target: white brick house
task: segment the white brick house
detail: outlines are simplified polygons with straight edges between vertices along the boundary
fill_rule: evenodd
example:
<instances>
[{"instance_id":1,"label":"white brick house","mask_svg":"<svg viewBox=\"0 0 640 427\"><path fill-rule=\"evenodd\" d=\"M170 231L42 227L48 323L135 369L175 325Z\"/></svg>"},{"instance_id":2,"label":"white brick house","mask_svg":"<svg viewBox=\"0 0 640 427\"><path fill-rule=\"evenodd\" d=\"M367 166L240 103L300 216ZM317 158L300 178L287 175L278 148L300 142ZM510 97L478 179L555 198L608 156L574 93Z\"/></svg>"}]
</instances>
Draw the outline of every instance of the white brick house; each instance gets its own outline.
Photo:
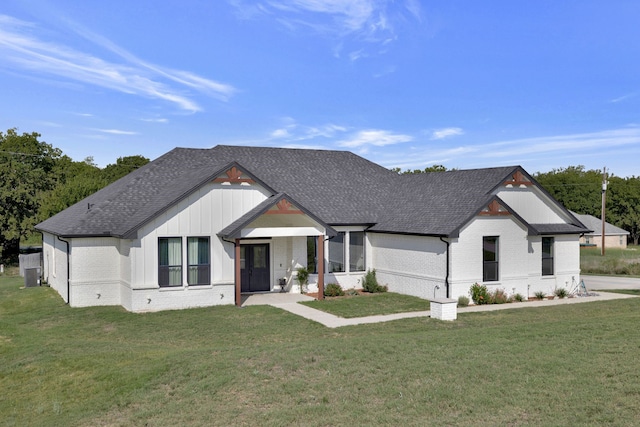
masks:
<instances>
[{"instance_id":1,"label":"white brick house","mask_svg":"<svg viewBox=\"0 0 640 427\"><path fill-rule=\"evenodd\" d=\"M357 287L366 270L376 269L379 281L389 285L390 290L429 299L467 295L471 285L476 282L528 296L539 290L550 294L556 287L569 287L579 276L579 237L589 230L545 191L519 166L401 176L350 152L219 146L208 150L177 148L37 226L43 234L44 278L72 306L119 305L135 312L240 303L242 293L280 291L283 280L285 292L298 292L294 273L299 266L310 268L310 290L322 290L325 283L338 283L345 288Z\"/></svg>"}]
</instances>

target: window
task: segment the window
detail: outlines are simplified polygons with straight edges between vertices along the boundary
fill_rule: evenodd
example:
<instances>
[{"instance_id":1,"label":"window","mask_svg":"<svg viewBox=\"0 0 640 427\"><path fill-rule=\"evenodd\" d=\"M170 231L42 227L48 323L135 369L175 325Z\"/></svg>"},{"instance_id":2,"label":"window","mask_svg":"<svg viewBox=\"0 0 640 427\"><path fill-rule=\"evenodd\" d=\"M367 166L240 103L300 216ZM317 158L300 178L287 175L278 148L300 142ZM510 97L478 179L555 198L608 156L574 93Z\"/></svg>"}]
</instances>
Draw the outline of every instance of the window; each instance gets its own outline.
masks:
<instances>
[{"instance_id":1,"label":"window","mask_svg":"<svg viewBox=\"0 0 640 427\"><path fill-rule=\"evenodd\" d=\"M624 246L624 239L623 241L624 236L620 236L619 243L620 246Z\"/></svg>"},{"instance_id":2,"label":"window","mask_svg":"<svg viewBox=\"0 0 640 427\"><path fill-rule=\"evenodd\" d=\"M498 281L498 274L499 270L498 255L499 237L483 237L483 281Z\"/></svg>"},{"instance_id":3,"label":"window","mask_svg":"<svg viewBox=\"0 0 640 427\"><path fill-rule=\"evenodd\" d=\"M210 284L210 265L209 242L209 237L188 237L187 242L187 250L188 270L187 281L188 285L206 285Z\"/></svg>"},{"instance_id":4,"label":"window","mask_svg":"<svg viewBox=\"0 0 640 427\"><path fill-rule=\"evenodd\" d=\"M159 250L159 272L158 277L160 287L175 286L182 286L182 238L159 238L158 244Z\"/></svg>"},{"instance_id":5,"label":"window","mask_svg":"<svg viewBox=\"0 0 640 427\"><path fill-rule=\"evenodd\" d=\"M365 270L364 245L364 232L349 232L349 270L352 272Z\"/></svg>"},{"instance_id":6,"label":"window","mask_svg":"<svg viewBox=\"0 0 640 427\"><path fill-rule=\"evenodd\" d=\"M329 273L336 272L345 272L345 251L344 242L345 232L339 232L336 236L329 240L328 251L329 266L328 271Z\"/></svg>"},{"instance_id":7,"label":"window","mask_svg":"<svg viewBox=\"0 0 640 427\"><path fill-rule=\"evenodd\" d=\"M307 267L308 271L312 274L317 274L317 236L307 236Z\"/></svg>"},{"instance_id":8,"label":"window","mask_svg":"<svg viewBox=\"0 0 640 427\"><path fill-rule=\"evenodd\" d=\"M589 236L585 236L585 244L589 245L591 242L591 240Z\"/></svg>"},{"instance_id":9,"label":"window","mask_svg":"<svg viewBox=\"0 0 640 427\"><path fill-rule=\"evenodd\" d=\"M554 237L542 237L542 275L545 276L554 275Z\"/></svg>"}]
</instances>

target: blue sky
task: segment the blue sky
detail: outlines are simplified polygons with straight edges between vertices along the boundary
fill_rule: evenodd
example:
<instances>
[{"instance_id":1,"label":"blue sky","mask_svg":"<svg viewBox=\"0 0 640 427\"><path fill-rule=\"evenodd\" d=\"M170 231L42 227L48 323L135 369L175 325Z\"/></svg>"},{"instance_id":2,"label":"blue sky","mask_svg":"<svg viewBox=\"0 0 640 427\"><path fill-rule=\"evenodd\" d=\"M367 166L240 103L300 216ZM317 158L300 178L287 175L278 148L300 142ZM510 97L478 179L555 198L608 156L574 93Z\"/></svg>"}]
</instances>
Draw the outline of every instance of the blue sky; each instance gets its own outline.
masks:
<instances>
[{"instance_id":1,"label":"blue sky","mask_svg":"<svg viewBox=\"0 0 640 427\"><path fill-rule=\"evenodd\" d=\"M140 154L153 159L177 146L206 148L219 144L274 146L350 150L386 167L420 168L440 163L450 168L471 168L521 164L531 173L580 164L592 170L605 167L618 176L640 175L640 3L636 0L495 1L419 0L282 0L150 1L2 0L0 10L0 130L16 127L22 132L39 132L44 140L78 161L90 155L102 167L122 156Z\"/></svg>"}]
</instances>

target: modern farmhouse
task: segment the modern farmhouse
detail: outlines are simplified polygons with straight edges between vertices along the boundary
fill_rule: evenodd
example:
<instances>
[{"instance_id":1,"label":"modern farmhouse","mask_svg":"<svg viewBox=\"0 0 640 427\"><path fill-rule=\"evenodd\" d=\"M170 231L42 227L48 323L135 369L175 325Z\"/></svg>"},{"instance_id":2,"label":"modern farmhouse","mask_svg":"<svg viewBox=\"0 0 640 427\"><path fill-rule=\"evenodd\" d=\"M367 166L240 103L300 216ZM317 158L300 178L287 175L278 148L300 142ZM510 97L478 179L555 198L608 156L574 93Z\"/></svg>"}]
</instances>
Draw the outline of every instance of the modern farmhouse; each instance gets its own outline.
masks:
<instances>
[{"instance_id":1,"label":"modern farmhouse","mask_svg":"<svg viewBox=\"0 0 640 427\"><path fill-rule=\"evenodd\" d=\"M310 271L310 290L322 290L326 283L338 283L344 288L359 287L359 281L367 270L376 269L378 280L392 291L430 299L466 295L475 282L528 296L539 290L550 294L557 286L566 288L579 279L579 237L589 230L533 180L520 166L401 175L349 152L230 146L217 146L210 149L177 148L36 226L43 233L44 279L72 306L119 305L136 312L240 303L243 292L300 292L295 283L296 268L304 266Z\"/></svg>"}]
</instances>

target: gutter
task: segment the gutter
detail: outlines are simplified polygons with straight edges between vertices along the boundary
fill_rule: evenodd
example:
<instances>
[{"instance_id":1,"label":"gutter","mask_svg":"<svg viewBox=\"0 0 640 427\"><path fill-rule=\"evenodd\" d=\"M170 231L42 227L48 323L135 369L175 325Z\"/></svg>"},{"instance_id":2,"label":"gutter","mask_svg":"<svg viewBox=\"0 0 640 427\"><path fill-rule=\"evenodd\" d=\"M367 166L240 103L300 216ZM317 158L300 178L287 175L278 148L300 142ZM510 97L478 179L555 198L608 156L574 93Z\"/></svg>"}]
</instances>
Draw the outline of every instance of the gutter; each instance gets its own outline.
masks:
<instances>
[{"instance_id":1,"label":"gutter","mask_svg":"<svg viewBox=\"0 0 640 427\"><path fill-rule=\"evenodd\" d=\"M56 236L58 240L66 244L66 251L67 255L66 259L67 263L67 299L66 304L70 306L70 246L69 241L63 240L60 236Z\"/></svg>"},{"instance_id":2,"label":"gutter","mask_svg":"<svg viewBox=\"0 0 640 427\"><path fill-rule=\"evenodd\" d=\"M446 293L446 298L450 298L450 286L449 282L450 270L450 242L444 240L442 236L440 237L439 237L442 242L446 244L447 248L446 253L446 275L445 279Z\"/></svg>"}]
</instances>

